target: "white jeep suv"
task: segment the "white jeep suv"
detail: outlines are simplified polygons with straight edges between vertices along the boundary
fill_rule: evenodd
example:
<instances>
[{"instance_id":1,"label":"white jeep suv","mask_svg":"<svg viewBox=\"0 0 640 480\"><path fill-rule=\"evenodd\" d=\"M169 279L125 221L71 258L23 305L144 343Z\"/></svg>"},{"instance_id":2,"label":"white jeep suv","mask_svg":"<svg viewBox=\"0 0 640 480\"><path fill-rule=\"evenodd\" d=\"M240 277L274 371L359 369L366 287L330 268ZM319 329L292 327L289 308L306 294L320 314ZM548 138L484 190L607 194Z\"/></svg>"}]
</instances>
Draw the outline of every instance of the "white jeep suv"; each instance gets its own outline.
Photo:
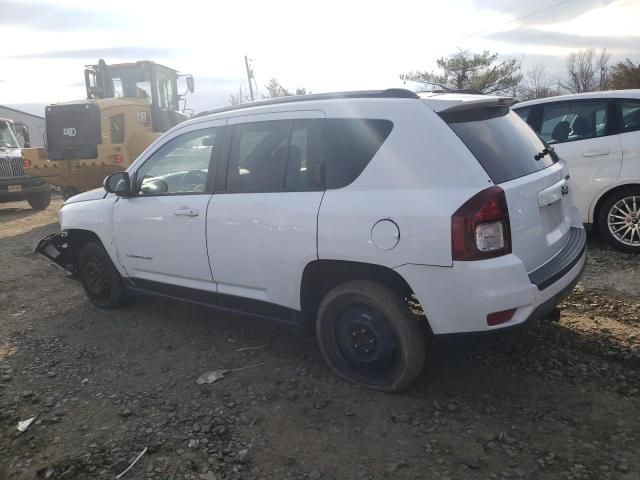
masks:
<instances>
[{"instance_id":1,"label":"white jeep suv","mask_svg":"<svg viewBox=\"0 0 640 480\"><path fill-rule=\"evenodd\" d=\"M514 110L533 127L570 167L574 188L574 200L581 213L582 222L590 226L595 225L602 237L614 247L622 251L640 253L640 90L622 90L560 96L524 102L514 106Z\"/></svg>"},{"instance_id":2,"label":"white jeep suv","mask_svg":"<svg viewBox=\"0 0 640 480\"><path fill-rule=\"evenodd\" d=\"M273 100L207 112L170 130L147 149L125 172L116 172L105 179L104 188L70 198L60 212L61 233L42 239L36 250L77 276L93 304L105 308L118 307L130 295L149 294L181 299L249 315L314 326L322 355L335 373L354 382L379 390L396 391L408 387L423 370L427 335L494 331L557 315L556 304L576 285L585 264L586 235L571 199L572 186L567 167L509 107L510 99L462 94L415 94L404 89L304 96Z\"/></svg>"}]
</instances>

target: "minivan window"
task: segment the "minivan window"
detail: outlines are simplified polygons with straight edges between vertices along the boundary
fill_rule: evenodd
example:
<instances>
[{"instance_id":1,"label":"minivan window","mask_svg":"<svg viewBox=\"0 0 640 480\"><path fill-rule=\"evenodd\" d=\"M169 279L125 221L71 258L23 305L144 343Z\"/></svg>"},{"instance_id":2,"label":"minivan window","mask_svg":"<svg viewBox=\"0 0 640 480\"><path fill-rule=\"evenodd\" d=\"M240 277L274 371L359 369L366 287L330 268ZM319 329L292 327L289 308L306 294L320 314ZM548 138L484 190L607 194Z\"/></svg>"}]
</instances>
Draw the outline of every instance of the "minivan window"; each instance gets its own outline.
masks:
<instances>
[{"instance_id":1,"label":"minivan window","mask_svg":"<svg viewBox=\"0 0 640 480\"><path fill-rule=\"evenodd\" d=\"M532 109L532 107L525 107L518 109L514 109L514 110L524 121L528 122L529 115Z\"/></svg>"},{"instance_id":2,"label":"minivan window","mask_svg":"<svg viewBox=\"0 0 640 480\"><path fill-rule=\"evenodd\" d=\"M485 107L468 110L440 113L441 117L457 135L475 157L495 184L506 182L535 172L551 166L558 157L552 152L538 160L534 158L546 148L544 143L532 129L516 114L507 107Z\"/></svg>"},{"instance_id":3,"label":"minivan window","mask_svg":"<svg viewBox=\"0 0 640 480\"><path fill-rule=\"evenodd\" d=\"M573 101L555 104L543 105L542 124L540 134L549 144L588 139L606 135L607 111L607 101Z\"/></svg>"},{"instance_id":4,"label":"minivan window","mask_svg":"<svg viewBox=\"0 0 640 480\"><path fill-rule=\"evenodd\" d=\"M640 101L625 101L621 102L622 122L622 132L628 132L640 130Z\"/></svg>"},{"instance_id":5,"label":"minivan window","mask_svg":"<svg viewBox=\"0 0 640 480\"><path fill-rule=\"evenodd\" d=\"M353 182L362 172L380 148L391 132L393 125L392 121L377 119L351 119L345 118L337 119L325 119L325 138L324 147L325 169L325 178L326 188L331 189L341 188Z\"/></svg>"}]
</instances>

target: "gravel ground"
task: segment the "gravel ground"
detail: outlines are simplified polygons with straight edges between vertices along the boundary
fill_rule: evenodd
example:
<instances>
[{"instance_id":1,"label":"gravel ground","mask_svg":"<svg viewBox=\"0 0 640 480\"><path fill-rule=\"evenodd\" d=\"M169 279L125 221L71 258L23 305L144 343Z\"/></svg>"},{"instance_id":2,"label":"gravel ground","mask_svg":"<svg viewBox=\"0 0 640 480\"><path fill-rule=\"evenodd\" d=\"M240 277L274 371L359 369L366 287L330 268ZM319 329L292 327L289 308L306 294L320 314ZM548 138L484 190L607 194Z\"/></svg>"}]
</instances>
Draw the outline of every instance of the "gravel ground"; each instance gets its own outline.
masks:
<instances>
[{"instance_id":1,"label":"gravel ground","mask_svg":"<svg viewBox=\"0 0 640 480\"><path fill-rule=\"evenodd\" d=\"M640 471L640 258L611 251L596 238L590 239L588 267L582 282L564 304L561 322L518 333L492 336L437 339L432 346L424 373L414 387L402 395L376 393L344 383L329 374L312 339L290 329L181 303L141 297L119 311L100 311L89 304L77 282L65 279L62 273L31 253L34 244L44 235L57 230L56 215L62 201L58 198L46 212L34 212L22 203L0 204L0 475L0 479L114 479L146 448L145 454L122 479L440 479L639 479ZM214 384L198 386L194 380L206 370L236 368L263 364L229 374ZM16 431L18 420L37 418L23 434Z\"/></svg>"}]
</instances>

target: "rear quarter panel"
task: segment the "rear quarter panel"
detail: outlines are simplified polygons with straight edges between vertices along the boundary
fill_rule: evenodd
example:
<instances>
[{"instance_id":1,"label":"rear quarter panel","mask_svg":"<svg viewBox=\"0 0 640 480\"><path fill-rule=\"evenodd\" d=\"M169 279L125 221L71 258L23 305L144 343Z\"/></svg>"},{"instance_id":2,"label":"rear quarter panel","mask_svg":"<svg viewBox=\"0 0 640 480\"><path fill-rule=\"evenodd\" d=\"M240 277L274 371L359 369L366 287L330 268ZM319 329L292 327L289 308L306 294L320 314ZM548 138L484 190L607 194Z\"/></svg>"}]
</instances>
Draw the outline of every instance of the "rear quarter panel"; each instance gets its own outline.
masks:
<instances>
[{"instance_id":1,"label":"rear quarter panel","mask_svg":"<svg viewBox=\"0 0 640 480\"><path fill-rule=\"evenodd\" d=\"M483 169L451 129L428 106L414 100L400 101L390 101L351 102L347 105L335 104L324 108L327 118L366 118L391 120L395 125L388 138L359 177L349 185L340 189L327 190L322 201L318 221L318 255L320 259L340 259L378 264L392 268L406 264L451 266L451 216L460 205L477 192L493 184ZM391 219L399 228L400 238L396 247L386 251L379 248L372 241L372 228L377 221Z\"/></svg>"}]
</instances>

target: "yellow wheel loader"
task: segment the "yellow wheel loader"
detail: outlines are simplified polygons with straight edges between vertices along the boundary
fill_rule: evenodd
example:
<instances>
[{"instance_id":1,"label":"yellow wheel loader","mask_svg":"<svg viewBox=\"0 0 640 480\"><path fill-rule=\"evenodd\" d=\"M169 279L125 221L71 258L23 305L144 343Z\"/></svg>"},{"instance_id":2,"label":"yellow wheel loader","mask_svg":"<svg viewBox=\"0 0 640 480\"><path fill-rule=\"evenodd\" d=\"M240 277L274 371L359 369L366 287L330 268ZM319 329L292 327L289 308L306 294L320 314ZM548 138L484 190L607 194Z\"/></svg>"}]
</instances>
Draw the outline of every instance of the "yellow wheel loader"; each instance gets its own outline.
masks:
<instances>
[{"instance_id":1,"label":"yellow wheel loader","mask_svg":"<svg viewBox=\"0 0 640 480\"><path fill-rule=\"evenodd\" d=\"M61 188L65 197L101 186L104 178L110 173L126 169L153 141L170 128L187 119L179 104L185 97L178 93L178 77L186 77L187 91L194 92L193 76L181 75L175 70L150 61L109 65L101 59L97 65L88 65L84 70L87 99L53 104L46 107L45 112L46 141L45 148L27 148L22 150L23 161L27 176L41 177L53 185Z\"/></svg>"}]
</instances>

